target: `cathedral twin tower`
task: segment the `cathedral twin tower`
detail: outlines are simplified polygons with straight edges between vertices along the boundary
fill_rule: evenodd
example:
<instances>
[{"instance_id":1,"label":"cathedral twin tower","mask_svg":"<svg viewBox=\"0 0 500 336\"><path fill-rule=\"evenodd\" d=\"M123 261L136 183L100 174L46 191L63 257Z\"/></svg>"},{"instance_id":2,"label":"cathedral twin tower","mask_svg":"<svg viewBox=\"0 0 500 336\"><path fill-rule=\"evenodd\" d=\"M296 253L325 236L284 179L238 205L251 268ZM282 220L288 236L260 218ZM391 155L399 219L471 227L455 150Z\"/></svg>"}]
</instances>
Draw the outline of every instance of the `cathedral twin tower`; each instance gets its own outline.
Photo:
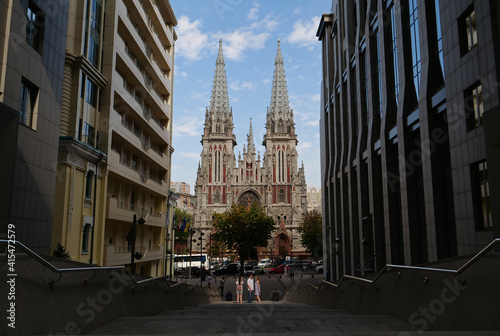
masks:
<instances>
[{"instance_id":1,"label":"cathedral twin tower","mask_svg":"<svg viewBox=\"0 0 500 336\"><path fill-rule=\"evenodd\" d=\"M201 142L203 147L200 164L198 168L195 190L197 201L194 224L195 228L209 232L212 228L212 214L225 212L234 203L247 204L255 202L266 209L267 214L273 218L277 224L275 235L268 248L262 251L259 259L265 256L290 255L297 256L303 254L304 250L300 243L296 230L301 220L301 214L306 211L307 204L306 195L306 184L303 165L298 167L297 139L293 112L290 108L283 59L279 40L276 54L271 99L271 103L267 110L266 129L262 144L266 149L261 162L260 154L256 154L251 119L246 145L243 149L243 155L235 156L234 149L237 143L234 133L233 112L229 104L227 81L221 39L220 42L211 96L210 105L206 110L204 128Z\"/></svg>"}]
</instances>

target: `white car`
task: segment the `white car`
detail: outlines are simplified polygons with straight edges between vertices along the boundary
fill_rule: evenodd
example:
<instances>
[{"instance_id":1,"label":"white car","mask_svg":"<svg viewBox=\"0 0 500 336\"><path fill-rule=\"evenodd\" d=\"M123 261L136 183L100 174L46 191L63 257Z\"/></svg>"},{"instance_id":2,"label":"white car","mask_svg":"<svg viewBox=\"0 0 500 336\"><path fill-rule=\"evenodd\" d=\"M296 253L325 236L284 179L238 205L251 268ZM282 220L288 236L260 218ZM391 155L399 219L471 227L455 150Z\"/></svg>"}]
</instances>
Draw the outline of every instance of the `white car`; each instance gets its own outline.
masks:
<instances>
[{"instance_id":1,"label":"white car","mask_svg":"<svg viewBox=\"0 0 500 336\"><path fill-rule=\"evenodd\" d=\"M259 261L258 266L261 266L263 268L268 268L272 266L271 260L269 259L263 259Z\"/></svg>"}]
</instances>

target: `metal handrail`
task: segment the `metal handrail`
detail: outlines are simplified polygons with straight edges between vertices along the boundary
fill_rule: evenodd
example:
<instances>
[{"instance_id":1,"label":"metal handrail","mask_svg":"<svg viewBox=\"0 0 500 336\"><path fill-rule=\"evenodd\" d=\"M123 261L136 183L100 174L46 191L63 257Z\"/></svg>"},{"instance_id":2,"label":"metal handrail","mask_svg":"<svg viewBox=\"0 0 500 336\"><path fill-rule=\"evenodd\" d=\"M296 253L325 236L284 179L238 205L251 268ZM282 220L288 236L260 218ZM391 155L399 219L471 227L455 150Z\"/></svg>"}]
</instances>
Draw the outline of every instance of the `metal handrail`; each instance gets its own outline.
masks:
<instances>
[{"instance_id":1,"label":"metal handrail","mask_svg":"<svg viewBox=\"0 0 500 336\"><path fill-rule=\"evenodd\" d=\"M20 242L18 241L7 240L1 239L0 244L12 244L12 243L18 247L31 257L53 272L59 274L59 278L56 280L49 280L49 285L52 286L56 282L58 282L61 278L63 273L75 272L92 271L98 271L111 270L124 269L124 266L93 267L69 268L58 268L49 262Z\"/></svg>"},{"instance_id":2,"label":"metal handrail","mask_svg":"<svg viewBox=\"0 0 500 336\"><path fill-rule=\"evenodd\" d=\"M446 269L423 267L402 265L386 264L373 280L362 278L357 277L349 275L344 275L336 286L339 287L342 282L348 279L361 281L369 283L373 285L385 272L386 270L391 269L413 270L422 271L432 272L447 273L455 275L454 276L458 275L462 273L469 268L474 264L483 256L491 250L492 248L500 243L500 238L496 238L489 244L479 252L475 255L462 266L458 270ZM330 284L326 281L321 281L324 282Z\"/></svg>"},{"instance_id":3,"label":"metal handrail","mask_svg":"<svg viewBox=\"0 0 500 336\"><path fill-rule=\"evenodd\" d=\"M91 279L86 279L85 282L89 281L95 277L95 271L115 270L119 270L124 271L135 285L133 289L137 288L140 284L147 284L148 286L152 283L156 281L163 280L171 289L175 287L185 283L180 283L170 284L170 280L164 275L158 277L145 279L137 281L132 276L125 268L124 266L87 267L75 268L58 268L46 260L26 246L20 242L16 241L0 239L0 244L14 244L31 257L38 262L49 269L53 272L59 274L59 278L56 280L49 280L49 284L50 286L62 279L62 274L65 273L85 271L94 271L94 275ZM190 287L187 285L189 290L196 286ZM5 263L0 264L0 267L4 265ZM7 261L7 252L5 258Z\"/></svg>"}]
</instances>

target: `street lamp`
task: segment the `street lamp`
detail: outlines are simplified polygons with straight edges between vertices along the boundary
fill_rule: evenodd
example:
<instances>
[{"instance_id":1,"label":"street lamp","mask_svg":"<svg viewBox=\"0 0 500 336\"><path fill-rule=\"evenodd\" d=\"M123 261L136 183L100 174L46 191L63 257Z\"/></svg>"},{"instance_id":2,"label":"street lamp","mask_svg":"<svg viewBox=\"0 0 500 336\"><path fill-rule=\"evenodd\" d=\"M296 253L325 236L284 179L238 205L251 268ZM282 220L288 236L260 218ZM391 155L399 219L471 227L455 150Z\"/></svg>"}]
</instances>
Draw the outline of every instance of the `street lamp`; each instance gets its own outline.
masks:
<instances>
[{"instance_id":1,"label":"street lamp","mask_svg":"<svg viewBox=\"0 0 500 336\"><path fill-rule=\"evenodd\" d=\"M192 253L192 242L196 240L194 240L192 239L195 232L195 230L194 229L190 227L188 230L190 233L190 251L189 268L189 279L191 279L191 271Z\"/></svg>"},{"instance_id":2,"label":"street lamp","mask_svg":"<svg viewBox=\"0 0 500 336\"><path fill-rule=\"evenodd\" d=\"M127 236L127 241L129 241L131 245L131 273L134 274L135 272L135 259L139 259L138 260L142 258L142 253L140 252L135 253L136 228L136 223L138 223L142 225L146 222L142 217L138 219L136 214L133 215L133 220L131 232Z\"/></svg>"}]
</instances>

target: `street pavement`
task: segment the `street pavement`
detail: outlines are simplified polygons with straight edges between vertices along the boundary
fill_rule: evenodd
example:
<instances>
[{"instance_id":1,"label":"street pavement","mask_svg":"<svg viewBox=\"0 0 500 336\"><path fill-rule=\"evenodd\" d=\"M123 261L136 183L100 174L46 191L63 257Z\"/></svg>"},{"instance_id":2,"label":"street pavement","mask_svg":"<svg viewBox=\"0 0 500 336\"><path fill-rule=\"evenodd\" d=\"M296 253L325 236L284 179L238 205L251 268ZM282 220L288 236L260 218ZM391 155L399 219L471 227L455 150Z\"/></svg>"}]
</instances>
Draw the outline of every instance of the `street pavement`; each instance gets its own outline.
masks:
<instances>
[{"instance_id":1,"label":"street pavement","mask_svg":"<svg viewBox=\"0 0 500 336\"><path fill-rule=\"evenodd\" d=\"M298 285L304 285L310 283L316 285L320 283L323 278L323 274L313 273L306 273L296 272L292 281L288 275L281 275L257 274L254 278L258 275L261 285L261 300L270 300L271 294L277 288L282 298L284 294L284 291ZM237 276L236 275L226 276L224 284L224 296L230 290L235 296ZM180 277L175 281L185 281L187 284L207 286L207 281L202 282L200 278L182 279ZM219 288L221 276L213 277L213 279L210 287L215 289ZM244 288L243 299L246 301L248 297L248 292L245 285ZM246 284L248 277L242 277L245 284Z\"/></svg>"}]
</instances>

